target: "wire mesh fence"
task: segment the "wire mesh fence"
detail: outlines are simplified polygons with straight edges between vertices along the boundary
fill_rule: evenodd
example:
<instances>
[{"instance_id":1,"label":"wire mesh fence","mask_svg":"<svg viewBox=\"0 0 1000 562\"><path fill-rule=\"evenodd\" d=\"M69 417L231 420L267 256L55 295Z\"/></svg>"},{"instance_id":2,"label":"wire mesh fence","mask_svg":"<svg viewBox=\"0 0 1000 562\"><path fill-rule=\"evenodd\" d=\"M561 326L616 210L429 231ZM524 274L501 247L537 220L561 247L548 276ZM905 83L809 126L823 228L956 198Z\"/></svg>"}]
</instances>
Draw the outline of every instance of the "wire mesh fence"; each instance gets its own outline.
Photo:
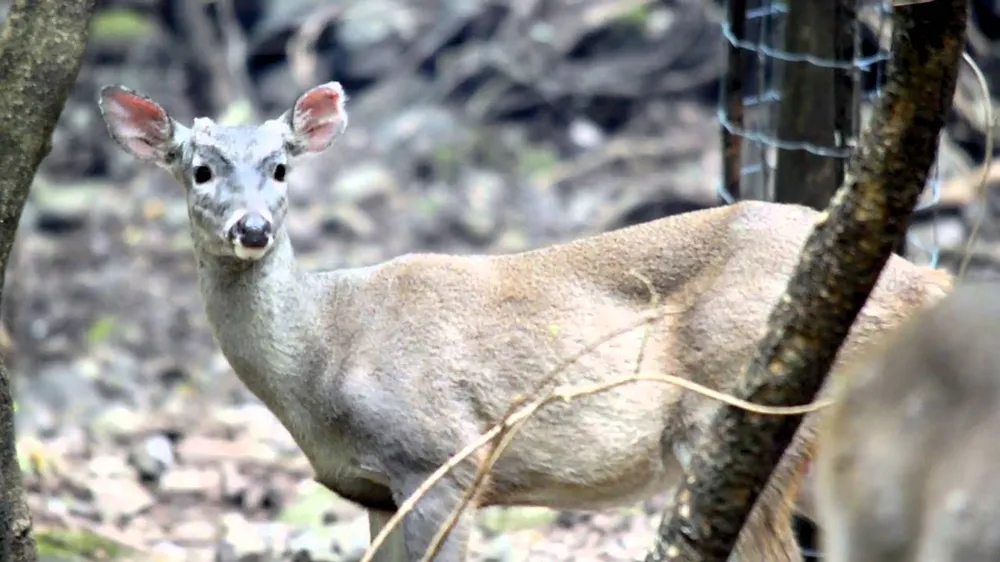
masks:
<instances>
[{"instance_id":1,"label":"wire mesh fence","mask_svg":"<svg viewBox=\"0 0 1000 562\"><path fill-rule=\"evenodd\" d=\"M727 17L722 23L722 32L728 43L728 69L721 85L718 112L723 138L723 176L717 190L721 199L728 203L741 199L788 200L789 190L805 190L813 179L805 173L804 167L828 165L839 171L835 176L837 186L884 83L886 66L892 55L890 48L892 0L831 0L815 13L803 16L789 9L808 10L811 2L794 3L771 0L727 0ZM906 254L913 260L937 265L939 250L935 228L929 242L909 237ZM938 166L933 167L917 210L934 213L940 197ZM828 57L801 47L827 31L834 46ZM790 197L797 202L807 202L804 192ZM792 72L799 72L801 81L796 83ZM800 122L799 130L787 124Z\"/></svg>"}]
</instances>

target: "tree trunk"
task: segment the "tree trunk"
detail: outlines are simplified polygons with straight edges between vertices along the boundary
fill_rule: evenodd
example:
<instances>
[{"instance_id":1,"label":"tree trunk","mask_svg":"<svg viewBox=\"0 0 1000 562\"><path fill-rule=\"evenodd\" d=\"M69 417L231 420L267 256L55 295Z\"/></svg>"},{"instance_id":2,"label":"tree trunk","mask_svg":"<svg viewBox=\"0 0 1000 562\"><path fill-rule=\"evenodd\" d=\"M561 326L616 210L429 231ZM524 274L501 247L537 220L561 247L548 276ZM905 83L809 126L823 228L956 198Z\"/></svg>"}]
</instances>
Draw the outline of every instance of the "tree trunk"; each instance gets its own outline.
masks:
<instances>
[{"instance_id":1,"label":"tree trunk","mask_svg":"<svg viewBox=\"0 0 1000 562\"><path fill-rule=\"evenodd\" d=\"M813 401L839 348L893 250L904 237L911 215L936 156L938 137L952 100L966 28L966 0L936 0L896 5L894 9L892 51L886 85L869 130L851 160L844 184L833 198L825 218L809 237L783 300L772 311L767 335L761 340L755 359L748 365L735 393L740 398L765 405L798 405ZM692 461L690 472L675 496L673 510L661 523L658 540L646 562L726 561L751 508L799 426L801 417L756 415L731 407L722 407Z\"/></svg>"},{"instance_id":2,"label":"tree trunk","mask_svg":"<svg viewBox=\"0 0 1000 562\"><path fill-rule=\"evenodd\" d=\"M843 109L837 106L846 100L838 99L836 84L840 70L817 65L809 61L786 61L779 63L782 67L781 101L779 114L778 137L785 142L806 142L824 148L833 148L836 134L836 118ZM842 160L835 157L815 154L802 149L778 149L774 188L774 201L796 203L819 209L825 208L843 179ZM837 27L837 17L840 7L836 0L807 2L790 2L785 24L785 50L792 53L808 54L828 60L843 60L838 49L838 35L843 31Z\"/></svg>"},{"instance_id":3,"label":"tree trunk","mask_svg":"<svg viewBox=\"0 0 1000 562\"><path fill-rule=\"evenodd\" d=\"M14 0L0 34L0 177L0 297L8 260L22 212L37 168L50 149L51 136L67 98L74 85L82 59L95 0ZM0 355L0 562L24 562L37 560L36 546L31 535L31 518L25 502L20 471L16 457L14 421L11 378Z\"/></svg>"}]
</instances>

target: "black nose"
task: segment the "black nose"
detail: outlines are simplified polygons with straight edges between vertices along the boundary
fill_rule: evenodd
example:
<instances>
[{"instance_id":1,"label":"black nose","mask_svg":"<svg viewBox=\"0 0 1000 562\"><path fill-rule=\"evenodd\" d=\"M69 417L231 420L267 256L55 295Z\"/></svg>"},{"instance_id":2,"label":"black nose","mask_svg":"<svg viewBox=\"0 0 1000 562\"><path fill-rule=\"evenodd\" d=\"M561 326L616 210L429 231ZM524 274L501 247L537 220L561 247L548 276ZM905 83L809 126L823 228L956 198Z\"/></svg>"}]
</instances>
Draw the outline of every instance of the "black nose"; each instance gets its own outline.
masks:
<instances>
[{"instance_id":1,"label":"black nose","mask_svg":"<svg viewBox=\"0 0 1000 562\"><path fill-rule=\"evenodd\" d=\"M251 212L246 214L238 221L233 225L231 233L233 240L237 241L243 246L249 248L262 248L268 245L272 230L271 223L259 213Z\"/></svg>"}]
</instances>

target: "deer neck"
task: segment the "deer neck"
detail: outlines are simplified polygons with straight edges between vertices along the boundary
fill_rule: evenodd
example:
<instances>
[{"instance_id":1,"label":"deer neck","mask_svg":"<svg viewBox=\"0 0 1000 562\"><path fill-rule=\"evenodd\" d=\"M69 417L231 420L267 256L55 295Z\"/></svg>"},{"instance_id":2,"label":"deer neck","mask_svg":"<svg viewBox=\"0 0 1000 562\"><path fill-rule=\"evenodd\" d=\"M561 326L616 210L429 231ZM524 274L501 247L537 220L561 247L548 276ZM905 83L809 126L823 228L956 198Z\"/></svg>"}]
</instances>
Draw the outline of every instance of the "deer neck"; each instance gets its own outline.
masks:
<instances>
[{"instance_id":1,"label":"deer neck","mask_svg":"<svg viewBox=\"0 0 1000 562\"><path fill-rule=\"evenodd\" d=\"M286 417L293 408L284 407L308 395L310 385L309 375L316 372L315 362L330 358L325 350L316 348L323 342L317 335L316 323L319 319L319 295L315 286L297 266L292 246L286 233L280 232L275 241L275 247L263 258L254 262L246 262L230 257L216 256L196 248L200 285L208 319L216 339L224 355L243 383L280 418Z\"/></svg>"}]
</instances>

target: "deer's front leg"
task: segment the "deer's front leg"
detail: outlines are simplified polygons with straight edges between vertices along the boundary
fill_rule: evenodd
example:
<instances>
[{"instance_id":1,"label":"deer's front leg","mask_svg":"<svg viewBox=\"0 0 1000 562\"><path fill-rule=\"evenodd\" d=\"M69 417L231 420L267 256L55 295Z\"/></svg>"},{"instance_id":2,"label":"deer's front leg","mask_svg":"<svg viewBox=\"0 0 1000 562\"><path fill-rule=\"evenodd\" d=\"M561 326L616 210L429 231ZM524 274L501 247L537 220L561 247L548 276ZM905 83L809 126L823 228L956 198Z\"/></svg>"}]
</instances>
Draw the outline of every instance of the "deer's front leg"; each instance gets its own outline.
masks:
<instances>
[{"instance_id":1,"label":"deer's front leg","mask_svg":"<svg viewBox=\"0 0 1000 562\"><path fill-rule=\"evenodd\" d=\"M402 527L398 525L388 536L374 555L372 562L407 562L408 558L404 541ZM388 523L394 512L372 510L368 510L370 541L374 541L376 537Z\"/></svg>"},{"instance_id":2,"label":"deer's front leg","mask_svg":"<svg viewBox=\"0 0 1000 562\"><path fill-rule=\"evenodd\" d=\"M404 517L402 524L405 547L409 562L417 562L422 559L438 532L449 520L451 513L462 497L464 489L451 480L443 479L433 486ZM463 562L467 555L467 545L474 516L475 507L470 504L458 519L448 535L437 550L432 562ZM398 489L394 487L397 504L401 504L423 483L423 477L411 477L406 479Z\"/></svg>"}]
</instances>

